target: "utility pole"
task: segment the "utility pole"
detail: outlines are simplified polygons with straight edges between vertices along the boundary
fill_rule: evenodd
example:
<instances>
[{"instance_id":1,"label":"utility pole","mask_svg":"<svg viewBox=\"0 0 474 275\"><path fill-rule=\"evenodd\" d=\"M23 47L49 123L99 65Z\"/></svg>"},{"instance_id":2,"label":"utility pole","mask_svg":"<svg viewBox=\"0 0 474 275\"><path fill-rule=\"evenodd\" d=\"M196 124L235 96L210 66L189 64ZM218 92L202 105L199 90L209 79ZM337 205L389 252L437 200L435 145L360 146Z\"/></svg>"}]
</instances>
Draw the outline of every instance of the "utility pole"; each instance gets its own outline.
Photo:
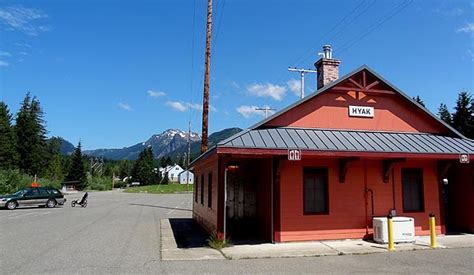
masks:
<instances>
[{"instance_id":1,"label":"utility pole","mask_svg":"<svg viewBox=\"0 0 474 275\"><path fill-rule=\"evenodd\" d=\"M270 107L266 106L262 108L255 108L255 110L264 111L265 115L265 120L268 116L268 111L272 111L276 110Z\"/></svg>"},{"instance_id":2,"label":"utility pole","mask_svg":"<svg viewBox=\"0 0 474 275\"><path fill-rule=\"evenodd\" d=\"M212 22L212 0L208 0L207 15L207 28L206 41L205 64L204 86L203 99L202 127L201 153L206 152L208 148L208 124L209 102L209 97L210 75L211 49L211 44Z\"/></svg>"},{"instance_id":3,"label":"utility pole","mask_svg":"<svg viewBox=\"0 0 474 275\"><path fill-rule=\"evenodd\" d=\"M301 88L300 97L301 99L304 98L304 77L305 73L316 73L318 72L314 70L304 69L291 68L289 66L288 70L294 72L299 72L301 76Z\"/></svg>"},{"instance_id":4,"label":"utility pole","mask_svg":"<svg viewBox=\"0 0 474 275\"><path fill-rule=\"evenodd\" d=\"M188 129L188 141L187 158L186 177L186 191L189 191L189 170L190 160L191 144L190 140L191 132L191 123L189 120Z\"/></svg>"}]
</instances>

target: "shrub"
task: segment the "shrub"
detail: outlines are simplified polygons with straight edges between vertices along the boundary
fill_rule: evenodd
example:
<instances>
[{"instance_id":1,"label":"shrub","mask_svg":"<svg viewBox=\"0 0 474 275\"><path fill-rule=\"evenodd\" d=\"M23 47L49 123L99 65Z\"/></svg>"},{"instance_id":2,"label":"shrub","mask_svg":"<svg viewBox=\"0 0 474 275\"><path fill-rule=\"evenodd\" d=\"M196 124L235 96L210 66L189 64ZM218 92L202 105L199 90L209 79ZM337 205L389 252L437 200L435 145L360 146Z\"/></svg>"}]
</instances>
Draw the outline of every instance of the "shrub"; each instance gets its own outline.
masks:
<instances>
[{"instance_id":1,"label":"shrub","mask_svg":"<svg viewBox=\"0 0 474 275\"><path fill-rule=\"evenodd\" d=\"M123 181L118 180L120 181L115 181L114 184L114 188L125 188L127 185L127 183Z\"/></svg>"},{"instance_id":2,"label":"shrub","mask_svg":"<svg viewBox=\"0 0 474 275\"><path fill-rule=\"evenodd\" d=\"M227 238L224 240L217 238L217 234L215 233L211 235L207 241L209 247L218 250L220 250L226 247L232 246L232 243L230 239L228 238Z\"/></svg>"},{"instance_id":3,"label":"shrub","mask_svg":"<svg viewBox=\"0 0 474 275\"><path fill-rule=\"evenodd\" d=\"M25 174L23 174L18 170L0 170L0 194L7 194L15 192L19 189L28 187L32 184L33 178Z\"/></svg>"},{"instance_id":4,"label":"shrub","mask_svg":"<svg viewBox=\"0 0 474 275\"><path fill-rule=\"evenodd\" d=\"M0 170L0 194L8 194L16 192L20 189L30 187L32 182L34 181L34 178L28 175L22 173L18 170ZM52 180L41 178L36 181L42 186L50 186L59 189L61 188L61 181L57 180Z\"/></svg>"},{"instance_id":5,"label":"shrub","mask_svg":"<svg viewBox=\"0 0 474 275\"><path fill-rule=\"evenodd\" d=\"M101 191L112 190L112 180L111 178L99 177L89 177L87 181L87 185L86 190L92 190Z\"/></svg>"}]
</instances>

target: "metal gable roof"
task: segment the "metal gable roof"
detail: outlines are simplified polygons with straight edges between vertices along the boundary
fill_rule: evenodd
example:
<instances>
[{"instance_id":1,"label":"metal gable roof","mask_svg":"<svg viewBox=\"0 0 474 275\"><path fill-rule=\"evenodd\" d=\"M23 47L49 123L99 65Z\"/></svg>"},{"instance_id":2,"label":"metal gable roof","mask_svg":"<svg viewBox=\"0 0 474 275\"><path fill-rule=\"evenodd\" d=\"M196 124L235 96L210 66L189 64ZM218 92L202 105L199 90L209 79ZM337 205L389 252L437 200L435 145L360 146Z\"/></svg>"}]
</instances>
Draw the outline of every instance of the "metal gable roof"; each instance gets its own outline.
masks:
<instances>
[{"instance_id":1,"label":"metal gable roof","mask_svg":"<svg viewBox=\"0 0 474 275\"><path fill-rule=\"evenodd\" d=\"M218 143L194 160L191 165L215 151L219 147L247 148L278 149L298 148L311 150L330 151L346 151L416 153L428 153L451 154L467 153L474 154L474 140L467 139L462 134L415 101L410 97L367 66L363 65L304 98L292 104L269 117L255 124L249 128L230 137ZM365 69L408 101L441 124L457 137L445 136L423 133L375 132L374 131L315 129L278 128L258 129L266 123L299 105L327 91Z\"/></svg>"},{"instance_id":2,"label":"metal gable roof","mask_svg":"<svg viewBox=\"0 0 474 275\"><path fill-rule=\"evenodd\" d=\"M354 75L365 70L372 74L391 88L397 93L413 104L434 119L448 129L454 134L459 137L464 138L462 134L439 118L424 107L419 104L409 96L388 81L367 66L367 65L363 65L355 70L343 76L337 80L323 87L315 92L304 98L288 106L280 111L250 127L249 129L255 129L261 126L286 112L303 103L327 91L341 83L347 80Z\"/></svg>"},{"instance_id":3,"label":"metal gable roof","mask_svg":"<svg viewBox=\"0 0 474 275\"><path fill-rule=\"evenodd\" d=\"M408 133L386 132L362 131L351 130L321 129L281 128L272 128L270 129L256 129L244 132L240 135L218 144L218 147L224 147L258 149L295 149L321 151L373 152L392 153L448 154L461 154L463 153L474 154L474 140L423 133Z\"/></svg>"}]
</instances>

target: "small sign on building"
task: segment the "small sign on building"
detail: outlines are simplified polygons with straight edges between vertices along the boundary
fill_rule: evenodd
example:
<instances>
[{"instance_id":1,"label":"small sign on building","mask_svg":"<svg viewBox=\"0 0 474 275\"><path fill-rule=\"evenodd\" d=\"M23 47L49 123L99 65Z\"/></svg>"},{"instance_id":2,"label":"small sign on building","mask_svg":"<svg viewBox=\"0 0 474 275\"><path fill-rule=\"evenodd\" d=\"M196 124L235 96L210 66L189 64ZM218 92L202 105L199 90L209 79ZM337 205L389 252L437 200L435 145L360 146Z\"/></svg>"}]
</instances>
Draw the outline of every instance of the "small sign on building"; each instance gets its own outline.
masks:
<instances>
[{"instance_id":1,"label":"small sign on building","mask_svg":"<svg viewBox=\"0 0 474 275\"><path fill-rule=\"evenodd\" d=\"M349 116L352 117L366 117L373 118L374 116L374 107L366 106L349 106Z\"/></svg>"},{"instance_id":2,"label":"small sign on building","mask_svg":"<svg viewBox=\"0 0 474 275\"><path fill-rule=\"evenodd\" d=\"M466 164L470 163L470 158L469 154L461 154L460 153L459 158L460 163Z\"/></svg>"},{"instance_id":3,"label":"small sign on building","mask_svg":"<svg viewBox=\"0 0 474 275\"><path fill-rule=\"evenodd\" d=\"M293 161L297 161L301 160L301 150L297 149L289 149L288 152L288 160Z\"/></svg>"}]
</instances>

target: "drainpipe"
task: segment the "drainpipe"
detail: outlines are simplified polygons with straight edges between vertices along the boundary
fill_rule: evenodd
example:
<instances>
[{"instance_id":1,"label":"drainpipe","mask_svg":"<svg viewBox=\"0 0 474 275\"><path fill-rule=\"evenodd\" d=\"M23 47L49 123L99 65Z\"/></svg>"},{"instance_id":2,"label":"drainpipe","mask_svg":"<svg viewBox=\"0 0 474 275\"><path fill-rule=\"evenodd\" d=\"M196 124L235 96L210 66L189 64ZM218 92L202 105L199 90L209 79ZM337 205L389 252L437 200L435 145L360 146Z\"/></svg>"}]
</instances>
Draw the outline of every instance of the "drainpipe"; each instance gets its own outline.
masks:
<instances>
[{"instance_id":1,"label":"drainpipe","mask_svg":"<svg viewBox=\"0 0 474 275\"><path fill-rule=\"evenodd\" d=\"M271 242L275 244L274 239L274 162L273 155L270 160L271 170Z\"/></svg>"},{"instance_id":2,"label":"drainpipe","mask_svg":"<svg viewBox=\"0 0 474 275\"><path fill-rule=\"evenodd\" d=\"M369 229L368 213L368 195L367 176L367 162L368 161L364 160L364 181L365 191L364 195L365 199L365 211L366 229L366 236L367 238L369 234L368 227Z\"/></svg>"},{"instance_id":3,"label":"drainpipe","mask_svg":"<svg viewBox=\"0 0 474 275\"><path fill-rule=\"evenodd\" d=\"M227 208L226 203L227 205L227 175L228 167L225 168L224 179L224 209L223 214L224 218L223 223L224 242L226 241L227 237L227 217L226 219Z\"/></svg>"}]
</instances>

